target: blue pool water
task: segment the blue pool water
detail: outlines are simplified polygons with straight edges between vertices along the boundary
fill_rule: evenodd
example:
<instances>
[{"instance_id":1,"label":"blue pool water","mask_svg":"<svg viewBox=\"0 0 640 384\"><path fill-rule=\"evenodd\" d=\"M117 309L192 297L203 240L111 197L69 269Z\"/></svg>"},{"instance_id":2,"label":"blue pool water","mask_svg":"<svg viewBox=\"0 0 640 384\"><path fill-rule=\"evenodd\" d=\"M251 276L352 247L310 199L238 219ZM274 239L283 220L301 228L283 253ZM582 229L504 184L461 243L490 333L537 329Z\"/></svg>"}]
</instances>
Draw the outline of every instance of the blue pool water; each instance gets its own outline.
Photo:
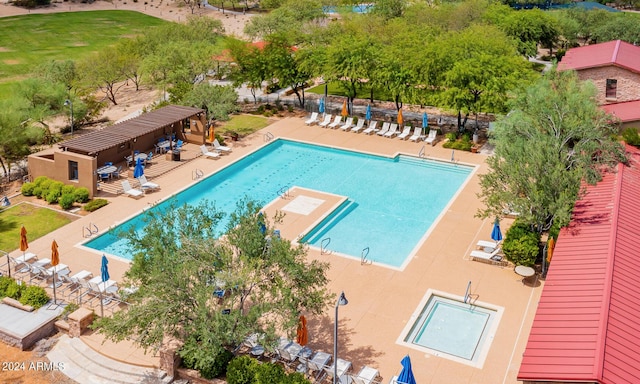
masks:
<instances>
[{"instance_id":1,"label":"blue pool water","mask_svg":"<svg viewBox=\"0 0 640 384\"><path fill-rule=\"evenodd\" d=\"M335 213L329 223L322 224L304 238L311 244L316 245L325 237L331 237L330 250L359 258L363 248L370 247L369 260L395 267L400 266L470 174L473 168L469 167L407 157L388 158L279 139L165 201L151 209L166 209L171 203L184 204L196 204L203 200L214 201L218 208L230 212L244 195L266 204L278 196L278 191L284 186L297 186L347 196L349 206L346 210ZM142 230L144 223L141 214L83 245L100 251L131 260L126 240L117 237L116 232L134 226Z\"/></svg>"},{"instance_id":2,"label":"blue pool water","mask_svg":"<svg viewBox=\"0 0 640 384\"><path fill-rule=\"evenodd\" d=\"M486 334L496 311L488 308L474 306L438 296L432 296L427 303L407 337L405 341L421 346L468 360L474 360L482 344L486 338Z\"/></svg>"}]
</instances>

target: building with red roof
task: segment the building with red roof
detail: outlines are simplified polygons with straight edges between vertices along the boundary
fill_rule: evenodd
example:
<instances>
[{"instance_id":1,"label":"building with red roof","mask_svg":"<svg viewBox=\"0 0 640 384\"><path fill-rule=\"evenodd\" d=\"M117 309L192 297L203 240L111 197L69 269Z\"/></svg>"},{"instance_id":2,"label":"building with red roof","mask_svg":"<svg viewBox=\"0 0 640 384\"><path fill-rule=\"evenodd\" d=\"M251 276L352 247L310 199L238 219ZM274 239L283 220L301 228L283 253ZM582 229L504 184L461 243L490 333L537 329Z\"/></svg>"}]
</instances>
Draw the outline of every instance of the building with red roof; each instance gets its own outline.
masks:
<instances>
[{"instance_id":1,"label":"building with red roof","mask_svg":"<svg viewBox=\"0 0 640 384\"><path fill-rule=\"evenodd\" d=\"M581 80L589 80L593 82L598 90L597 99L598 104L606 106L605 110L614 115L623 123L623 127L640 125L640 109L631 109L630 104L622 105L629 102L640 101L640 47L619 40L569 49L558 65L558 70L575 70Z\"/></svg>"},{"instance_id":2,"label":"building with red roof","mask_svg":"<svg viewBox=\"0 0 640 384\"><path fill-rule=\"evenodd\" d=\"M640 206L637 202L640 191L640 150L627 145L629 164L619 164L615 170L607 173L597 185L586 187L586 194L576 203L570 225L560 232L518 375L518 379L527 384L551 382L564 383L640 384L640 285L637 280L640 275L640 260L638 246L640 239Z\"/></svg>"}]
</instances>

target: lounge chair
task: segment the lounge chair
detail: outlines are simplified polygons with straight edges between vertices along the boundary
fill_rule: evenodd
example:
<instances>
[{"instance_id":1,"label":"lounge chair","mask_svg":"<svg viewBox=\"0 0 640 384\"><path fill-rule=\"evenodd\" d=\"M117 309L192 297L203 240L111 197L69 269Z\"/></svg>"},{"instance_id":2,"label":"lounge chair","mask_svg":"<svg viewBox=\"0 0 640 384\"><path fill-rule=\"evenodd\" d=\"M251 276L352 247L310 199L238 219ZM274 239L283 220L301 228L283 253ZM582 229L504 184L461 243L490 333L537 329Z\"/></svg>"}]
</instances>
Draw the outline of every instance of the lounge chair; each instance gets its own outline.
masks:
<instances>
[{"instance_id":1,"label":"lounge chair","mask_svg":"<svg viewBox=\"0 0 640 384\"><path fill-rule=\"evenodd\" d=\"M384 137L388 137L390 138L398 134L399 133L398 128L398 124L396 123L392 123L389 129L384 135Z\"/></svg>"},{"instance_id":2,"label":"lounge chair","mask_svg":"<svg viewBox=\"0 0 640 384\"><path fill-rule=\"evenodd\" d=\"M416 127L415 126L413 135L408 139L411 141L415 141L415 142L419 141L422 137L422 128L418 127Z\"/></svg>"},{"instance_id":3,"label":"lounge chair","mask_svg":"<svg viewBox=\"0 0 640 384\"><path fill-rule=\"evenodd\" d=\"M157 184L152 182L150 182L147 180L145 175L144 174L137 178L137 179L139 183L142 190L155 190L160 188L161 187Z\"/></svg>"},{"instance_id":4,"label":"lounge chair","mask_svg":"<svg viewBox=\"0 0 640 384\"><path fill-rule=\"evenodd\" d=\"M85 270L83 270L71 276L67 274L61 275L62 280L68 285L59 291L68 298L71 298L72 293L77 292L81 289L80 280L85 280L89 277L92 277L92 272Z\"/></svg>"},{"instance_id":5,"label":"lounge chair","mask_svg":"<svg viewBox=\"0 0 640 384\"><path fill-rule=\"evenodd\" d=\"M377 125L378 121L370 121L367 129L364 130L363 133L368 135L373 133L377 132Z\"/></svg>"},{"instance_id":6,"label":"lounge chair","mask_svg":"<svg viewBox=\"0 0 640 384\"><path fill-rule=\"evenodd\" d=\"M501 256L497 254L501 252L501 247L497 247L493 252L489 253L483 251L477 250L475 250L471 252L470 257L474 260L479 261L498 262L502 262L502 256Z\"/></svg>"},{"instance_id":7,"label":"lounge chair","mask_svg":"<svg viewBox=\"0 0 640 384\"><path fill-rule=\"evenodd\" d=\"M25 273L29 272L30 265L32 260L35 259L37 260L37 255L28 251L21 256L17 257L13 257L9 256L9 262L14 264L13 270L18 273Z\"/></svg>"},{"instance_id":8,"label":"lounge chair","mask_svg":"<svg viewBox=\"0 0 640 384\"><path fill-rule=\"evenodd\" d=\"M144 195L144 192L141 190L132 188L128 180L126 180L121 182L123 189L124 193L131 197L140 197Z\"/></svg>"},{"instance_id":9,"label":"lounge chair","mask_svg":"<svg viewBox=\"0 0 640 384\"><path fill-rule=\"evenodd\" d=\"M351 375L351 381L356 384L371 384L375 382L378 378L379 374L379 370L366 366L361 369L357 375Z\"/></svg>"},{"instance_id":10,"label":"lounge chair","mask_svg":"<svg viewBox=\"0 0 640 384\"><path fill-rule=\"evenodd\" d=\"M348 117L345 122L340 128L341 130L346 131L352 127L353 125L353 119L352 117Z\"/></svg>"},{"instance_id":11,"label":"lounge chair","mask_svg":"<svg viewBox=\"0 0 640 384\"><path fill-rule=\"evenodd\" d=\"M342 120L342 118L340 115L336 115L332 123L327 126L332 129L337 128L340 124Z\"/></svg>"},{"instance_id":12,"label":"lounge chair","mask_svg":"<svg viewBox=\"0 0 640 384\"><path fill-rule=\"evenodd\" d=\"M405 126L401 134L397 136L399 137L398 138L402 140L406 140L409 136L411 133L411 126Z\"/></svg>"},{"instance_id":13,"label":"lounge chair","mask_svg":"<svg viewBox=\"0 0 640 384\"><path fill-rule=\"evenodd\" d=\"M318 124L319 126L324 128L328 126L330 124L332 117L332 115L328 114L326 115L325 115L324 119L322 122Z\"/></svg>"},{"instance_id":14,"label":"lounge chair","mask_svg":"<svg viewBox=\"0 0 640 384\"><path fill-rule=\"evenodd\" d=\"M381 129L375 133L377 133L377 135L382 136L386 134L389 130L391 125L389 122L384 122Z\"/></svg>"},{"instance_id":15,"label":"lounge chair","mask_svg":"<svg viewBox=\"0 0 640 384\"><path fill-rule=\"evenodd\" d=\"M227 146L224 146L220 145L220 144L216 138L213 143L214 149L219 152L224 152L226 153L231 152L231 148Z\"/></svg>"},{"instance_id":16,"label":"lounge chair","mask_svg":"<svg viewBox=\"0 0 640 384\"><path fill-rule=\"evenodd\" d=\"M486 252L493 252L497 247L498 249L499 244L498 242L492 241L479 240L477 243L477 247L481 248Z\"/></svg>"},{"instance_id":17,"label":"lounge chair","mask_svg":"<svg viewBox=\"0 0 640 384\"><path fill-rule=\"evenodd\" d=\"M351 129L351 132L353 132L357 133L363 129L364 127L365 120L363 119L359 119L356 125L356 126Z\"/></svg>"},{"instance_id":18,"label":"lounge chair","mask_svg":"<svg viewBox=\"0 0 640 384\"><path fill-rule=\"evenodd\" d=\"M435 141L437 136L437 131L432 129L431 129L427 137L424 141L427 143L431 144L432 146L435 145Z\"/></svg>"},{"instance_id":19,"label":"lounge chair","mask_svg":"<svg viewBox=\"0 0 640 384\"><path fill-rule=\"evenodd\" d=\"M313 112L310 117L310 118L305 121L306 126L307 125L311 125L319 122L318 116L318 112Z\"/></svg>"},{"instance_id":20,"label":"lounge chair","mask_svg":"<svg viewBox=\"0 0 640 384\"><path fill-rule=\"evenodd\" d=\"M221 156L216 152L211 152L204 144L200 146L201 151L204 156L210 158L218 158Z\"/></svg>"}]
</instances>

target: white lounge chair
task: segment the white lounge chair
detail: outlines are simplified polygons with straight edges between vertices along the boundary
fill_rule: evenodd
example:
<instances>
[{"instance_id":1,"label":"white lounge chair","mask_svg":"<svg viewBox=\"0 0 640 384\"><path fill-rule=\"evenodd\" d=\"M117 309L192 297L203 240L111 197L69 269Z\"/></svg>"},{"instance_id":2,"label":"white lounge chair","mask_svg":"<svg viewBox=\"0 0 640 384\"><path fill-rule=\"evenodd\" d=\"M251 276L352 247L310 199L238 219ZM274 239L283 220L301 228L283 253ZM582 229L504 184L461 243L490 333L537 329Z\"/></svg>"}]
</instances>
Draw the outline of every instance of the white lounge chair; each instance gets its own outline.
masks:
<instances>
[{"instance_id":1,"label":"white lounge chair","mask_svg":"<svg viewBox=\"0 0 640 384\"><path fill-rule=\"evenodd\" d=\"M384 122L381 129L375 133L377 133L377 135L382 136L386 134L389 130L391 125L389 122Z\"/></svg>"},{"instance_id":2,"label":"white lounge chair","mask_svg":"<svg viewBox=\"0 0 640 384\"><path fill-rule=\"evenodd\" d=\"M479 261L500 262L502 261L502 256L501 256L497 254L501 251L501 247L497 247L493 252L489 253L483 251L477 250L472 251L470 255L472 259Z\"/></svg>"},{"instance_id":3,"label":"white lounge chair","mask_svg":"<svg viewBox=\"0 0 640 384\"><path fill-rule=\"evenodd\" d=\"M126 180L121 182L123 189L124 193L131 197L140 197L144 195L144 192L141 190L132 188L128 180Z\"/></svg>"},{"instance_id":4,"label":"white lounge chair","mask_svg":"<svg viewBox=\"0 0 640 384\"><path fill-rule=\"evenodd\" d=\"M353 125L353 119L352 117L348 117L345 122L340 128L341 130L346 131L352 127Z\"/></svg>"},{"instance_id":5,"label":"white lounge chair","mask_svg":"<svg viewBox=\"0 0 640 384\"><path fill-rule=\"evenodd\" d=\"M498 249L499 244L498 242L492 241L479 240L477 243L477 247L481 248L486 252L493 252L497 247Z\"/></svg>"},{"instance_id":6,"label":"white lounge chair","mask_svg":"<svg viewBox=\"0 0 640 384\"><path fill-rule=\"evenodd\" d=\"M384 135L384 137L388 137L390 138L398 134L399 133L398 128L398 124L396 123L392 123L389 129Z\"/></svg>"},{"instance_id":7,"label":"white lounge chair","mask_svg":"<svg viewBox=\"0 0 640 384\"><path fill-rule=\"evenodd\" d=\"M306 126L307 125L311 125L315 123L319 122L318 116L318 112L313 112L310 117L310 118L305 121Z\"/></svg>"},{"instance_id":8,"label":"white lounge chair","mask_svg":"<svg viewBox=\"0 0 640 384\"><path fill-rule=\"evenodd\" d=\"M379 374L379 370L366 366L361 369L357 375L351 375L352 382L356 384L370 384L375 383L378 378Z\"/></svg>"},{"instance_id":9,"label":"white lounge chair","mask_svg":"<svg viewBox=\"0 0 640 384\"><path fill-rule=\"evenodd\" d=\"M357 133L363 129L364 127L365 120L363 119L359 119L356 125L356 126L351 129L351 132L353 132Z\"/></svg>"},{"instance_id":10,"label":"white lounge chair","mask_svg":"<svg viewBox=\"0 0 640 384\"><path fill-rule=\"evenodd\" d=\"M369 134L377 132L377 125L378 121L370 121L368 126L367 129L364 130L363 133L369 135Z\"/></svg>"},{"instance_id":11,"label":"white lounge chair","mask_svg":"<svg viewBox=\"0 0 640 384\"><path fill-rule=\"evenodd\" d=\"M401 134L397 136L399 137L398 138L402 140L406 140L409 136L411 133L411 126L405 126Z\"/></svg>"},{"instance_id":12,"label":"white lounge chair","mask_svg":"<svg viewBox=\"0 0 640 384\"><path fill-rule=\"evenodd\" d=\"M332 129L337 128L340 124L342 120L342 118L340 115L336 115L332 123L327 126Z\"/></svg>"},{"instance_id":13,"label":"white lounge chair","mask_svg":"<svg viewBox=\"0 0 640 384\"><path fill-rule=\"evenodd\" d=\"M210 158L218 158L221 156L218 154L220 153L208 151L210 150L204 144L200 146L201 151L204 156Z\"/></svg>"},{"instance_id":14,"label":"white lounge chair","mask_svg":"<svg viewBox=\"0 0 640 384\"><path fill-rule=\"evenodd\" d=\"M437 131L432 129L431 129L427 137L424 141L427 143L431 144L432 146L435 145L435 141L437 136Z\"/></svg>"},{"instance_id":15,"label":"white lounge chair","mask_svg":"<svg viewBox=\"0 0 640 384\"><path fill-rule=\"evenodd\" d=\"M320 125L318 126L325 128L330 124L332 119L332 115L328 114L326 114L323 121L317 125Z\"/></svg>"},{"instance_id":16,"label":"white lounge chair","mask_svg":"<svg viewBox=\"0 0 640 384\"><path fill-rule=\"evenodd\" d=\"M219 152L231 152L231 148L227 146L224 146L220 145L220 144L216 138L213 142L214 149Z\"/></svg>"},{"instance_id":17,"label":"white lounge chair","mask_svg":"<svg viewBox=\"0 0 640 384\"><path fill-rule=\"evenodd\" d=\"M411 141L415 141L415 142L419 141L422 137L422 128L418 127L416 127L415 126L413 135L408 139Z\"/></svg>"},{"instance_id":18,"label":"white lounge chair","mask_svg":"<svg viewBox=\"0 0 640 384\"><path fill-rule=\"evenodd\" d=\"M138 181L142 190L152 190L159 189L160 186L156 183L150 182L147 180L145 175L141 175L141 176L137 178Z\"/></svg>"}]
</instances>

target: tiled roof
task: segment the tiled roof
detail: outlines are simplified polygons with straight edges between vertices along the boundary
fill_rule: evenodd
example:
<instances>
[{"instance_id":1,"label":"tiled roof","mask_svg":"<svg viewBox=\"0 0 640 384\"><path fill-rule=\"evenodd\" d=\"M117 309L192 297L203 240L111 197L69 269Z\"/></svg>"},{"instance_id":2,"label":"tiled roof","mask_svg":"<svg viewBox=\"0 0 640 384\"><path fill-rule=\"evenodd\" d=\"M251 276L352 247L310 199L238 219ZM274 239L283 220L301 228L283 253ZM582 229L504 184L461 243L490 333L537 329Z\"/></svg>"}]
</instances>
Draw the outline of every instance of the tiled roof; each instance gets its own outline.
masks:
<instances>
[{"instance_id":1,"label":"tiled roof","mask_svg":"<svg viewBox=\"0 0 640 384\"><path fill-rule=\"evenodd\" d=\"M602 105L601 107L604 111L617 117L620 121L625 122L640 121L640 100L636 100L634 101L625 102L610 104Z\"/></svg>"},{"instance_id":2,"label":"tiled roof","mask_svg":"<svg viewBox=\"0 0 640 384\"><path fill-rule=\"evenodd\" d=\"M142 136L148 133L170 125L183 120L191 116L204 112L204 109L173 105L169 105L152 111L114 125L67 140L58 144L60 148L73 152L89 155L94 155L99 152L119 145L125 143L134 138Z\"/></svg>"},{"instance_id":3,"label":"tiled roof","mask_svg":"<svg viewBox=\"0 0 640 384\"><path fill-rule=\"evenodd\" d=\"M640 47L618 40L603 43L590 45L569 49L563 57L558 65L558 70L567 70L572 69L577 70L611 65L615 65L635 72L640 73Z\"/></svg>"},{"instance_id":4,"label":"tiled roof","mask_svg":"<svg viewBox=\"0 0 640 384\"><path fill-rule=\"evenodd\" d=\"M587 186L586 195L575 204L571 225L560 232L518 375L518 380L543 381L559 381L640 384L640 286L637 282L640 271L638 244L640 237L640 206L637 202L640 191L640 150L626 146L630 160L628 165L619 164L615 172L608 172L596 186Z\"/></svg>"}]
</instances>

